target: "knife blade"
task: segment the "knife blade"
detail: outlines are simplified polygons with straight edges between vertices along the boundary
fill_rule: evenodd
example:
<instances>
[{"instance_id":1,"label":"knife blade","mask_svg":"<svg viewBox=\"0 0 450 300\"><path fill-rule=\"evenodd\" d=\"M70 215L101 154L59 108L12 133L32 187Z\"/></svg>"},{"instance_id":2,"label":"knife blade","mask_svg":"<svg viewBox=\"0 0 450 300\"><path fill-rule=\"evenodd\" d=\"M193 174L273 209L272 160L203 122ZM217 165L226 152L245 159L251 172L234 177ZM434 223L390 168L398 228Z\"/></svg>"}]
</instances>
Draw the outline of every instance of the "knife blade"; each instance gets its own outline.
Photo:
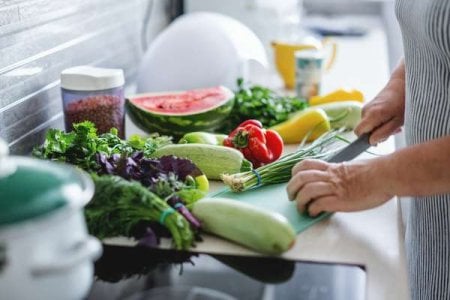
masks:
<instances>
[{"instance_id":1,"label":"knife blade","mask_svg":"<svg viewBox=\"0 0 450 300\"><path fill-rule=\"evenodd\" d=\"M327 160L329 162L335 163L340 162L348 161L353 159L365 151L371 146L369 142L370 133L365 133L360 136L340 151Z\"/></svg>"}]
</instances>

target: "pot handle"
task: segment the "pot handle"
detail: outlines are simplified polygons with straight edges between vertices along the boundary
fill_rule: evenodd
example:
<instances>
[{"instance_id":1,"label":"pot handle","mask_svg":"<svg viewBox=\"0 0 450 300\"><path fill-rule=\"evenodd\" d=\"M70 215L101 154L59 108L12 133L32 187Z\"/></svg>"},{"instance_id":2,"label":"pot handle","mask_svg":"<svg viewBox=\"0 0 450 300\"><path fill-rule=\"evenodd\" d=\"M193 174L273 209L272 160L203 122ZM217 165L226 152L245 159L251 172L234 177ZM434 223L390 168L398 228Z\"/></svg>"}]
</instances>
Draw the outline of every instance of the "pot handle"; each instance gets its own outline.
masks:
<instances>
[{"instance_id":1,"label":"pot handle","mask_svg":"<svg viewBox=\"0 0 450 300\"><path fill-rule=\"evenodd\" d=\"M43 261L37 263L31 267L31 274L38 277L43 276L66 272L68 268L69 269L88 260L94 261L101 255L102 251L102 247L100 242L94 237L91 236L83 241L77 243L71 248L60 255L62 257L58 258L52 257L51 260Z\"/></svg>"}]
</instances>

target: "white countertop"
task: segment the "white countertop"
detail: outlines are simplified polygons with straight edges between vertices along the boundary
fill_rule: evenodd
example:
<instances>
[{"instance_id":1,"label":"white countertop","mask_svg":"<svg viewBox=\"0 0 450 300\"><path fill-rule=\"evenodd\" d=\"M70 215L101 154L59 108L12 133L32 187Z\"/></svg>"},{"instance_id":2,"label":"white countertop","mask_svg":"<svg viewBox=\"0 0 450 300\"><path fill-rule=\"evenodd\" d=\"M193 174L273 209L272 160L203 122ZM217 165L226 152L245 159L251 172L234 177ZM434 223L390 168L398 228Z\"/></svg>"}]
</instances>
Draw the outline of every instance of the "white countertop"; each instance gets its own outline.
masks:
<instances>
[{"instance_id":1,"label":"white countertop","mask_svg":"<svg viewBox=\"0 0 450 300\"><path fill-rule=\"evenodd\" d=\"M367 300L376 300L381 299L388 300L408 299L402 234L399 226L398 207L397 200L394 199L382 206L368 211L349 213L337 213L302 232L297 237L294 246L282 256L287 258L323 262L355 263L365 265L367 273ZM253 251L247 249L213 236L207 236L203 242L197 244L195 251L236 254L255 255ZM393 148L393 140L389 140L370 151L381 154L391 152ZM224 186L217 182L212 182L211 187L212 192ZM369 158L370 154L363 154L358 158Z\"/></svg>"},{"instance_id":2,"label":"white countertop","mask_svg":"<svg viewBox=\"0 0 450 300\"><path fill-rule=\"evenodd\" d=\"M382 206L368 211L352 213L335 213L330 218L315 225L298 235L294 247L282 256L291 258L311 261L357 263L365 265L367 272L367 300L390 299L400 300L409 298L407 285L403 239L403 233L400 225L397 199L393 199ZM334 68L324 76L323 87L323 93L344 86L357 88L363 91L369 101L383 87L389 77L386 41L382 28L371 30L370 34L362 38L338 38L338 54ZM205 236L204 242L198 243L195 250L225 253L250 254L256 253L213 236ZM392 138L372 150L377 153L385 154L394 151L394 142ZM130 245L131 241L123 239L111 239L109 243L124 245ZM223 186L216 182L211 184L213 191ZM137 132L128 121L128 131Z\"/></svg>"}]
</instances>

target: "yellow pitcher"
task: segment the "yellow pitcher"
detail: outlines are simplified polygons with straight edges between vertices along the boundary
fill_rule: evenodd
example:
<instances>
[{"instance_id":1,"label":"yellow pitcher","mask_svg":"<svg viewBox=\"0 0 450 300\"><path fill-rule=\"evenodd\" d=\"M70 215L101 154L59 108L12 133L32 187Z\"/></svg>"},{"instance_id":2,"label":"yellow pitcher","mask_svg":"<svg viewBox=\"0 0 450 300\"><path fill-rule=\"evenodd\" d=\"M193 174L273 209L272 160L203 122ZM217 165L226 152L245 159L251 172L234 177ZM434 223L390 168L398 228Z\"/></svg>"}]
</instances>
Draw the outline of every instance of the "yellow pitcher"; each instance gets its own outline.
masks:
<instances>
[{"instance_id":1,"label":"yellow pitcher","mask_svg":"<svg viewBox=\"0 0 450 300\"><path fill-rule=\"evenodd\" d=\"M294 53L298 51L310 49L322 50L326 47L331 47L330 56L325 66L326 71L330 69L334 63L337 50L337 44L329 38L326 38L321 41L315 38L311 37L305 39L299 43L295 43L274 41L271 44L274 50L275 65L284 82L287 89L293 89L295 86L295 58Z\"/></svg>"}]
</instances>

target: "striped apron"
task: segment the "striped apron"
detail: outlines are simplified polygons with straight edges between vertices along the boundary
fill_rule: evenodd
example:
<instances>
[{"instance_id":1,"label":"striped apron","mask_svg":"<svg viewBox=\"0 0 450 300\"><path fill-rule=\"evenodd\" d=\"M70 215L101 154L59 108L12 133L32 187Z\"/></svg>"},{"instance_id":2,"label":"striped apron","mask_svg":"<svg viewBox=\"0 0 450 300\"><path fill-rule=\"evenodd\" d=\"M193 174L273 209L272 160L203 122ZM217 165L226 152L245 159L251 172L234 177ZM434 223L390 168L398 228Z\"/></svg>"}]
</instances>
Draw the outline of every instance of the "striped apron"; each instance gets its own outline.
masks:
<instances>
[{"instance_id":1,"label":"striped apron","mask_svg":"<svg viewBox=\"0 0 450 300\"><path fill-rule=\"evenodd\" d=\"M396 0L396 12L402 32L403 37L406 74L405 136L407 144L411 145L424 142L450 134L450 0ZM405 240L410 288L412 299L450 299L450 194L435 196L414 198L407 213L406 234Z\"/></svg>"}]
</instances>

